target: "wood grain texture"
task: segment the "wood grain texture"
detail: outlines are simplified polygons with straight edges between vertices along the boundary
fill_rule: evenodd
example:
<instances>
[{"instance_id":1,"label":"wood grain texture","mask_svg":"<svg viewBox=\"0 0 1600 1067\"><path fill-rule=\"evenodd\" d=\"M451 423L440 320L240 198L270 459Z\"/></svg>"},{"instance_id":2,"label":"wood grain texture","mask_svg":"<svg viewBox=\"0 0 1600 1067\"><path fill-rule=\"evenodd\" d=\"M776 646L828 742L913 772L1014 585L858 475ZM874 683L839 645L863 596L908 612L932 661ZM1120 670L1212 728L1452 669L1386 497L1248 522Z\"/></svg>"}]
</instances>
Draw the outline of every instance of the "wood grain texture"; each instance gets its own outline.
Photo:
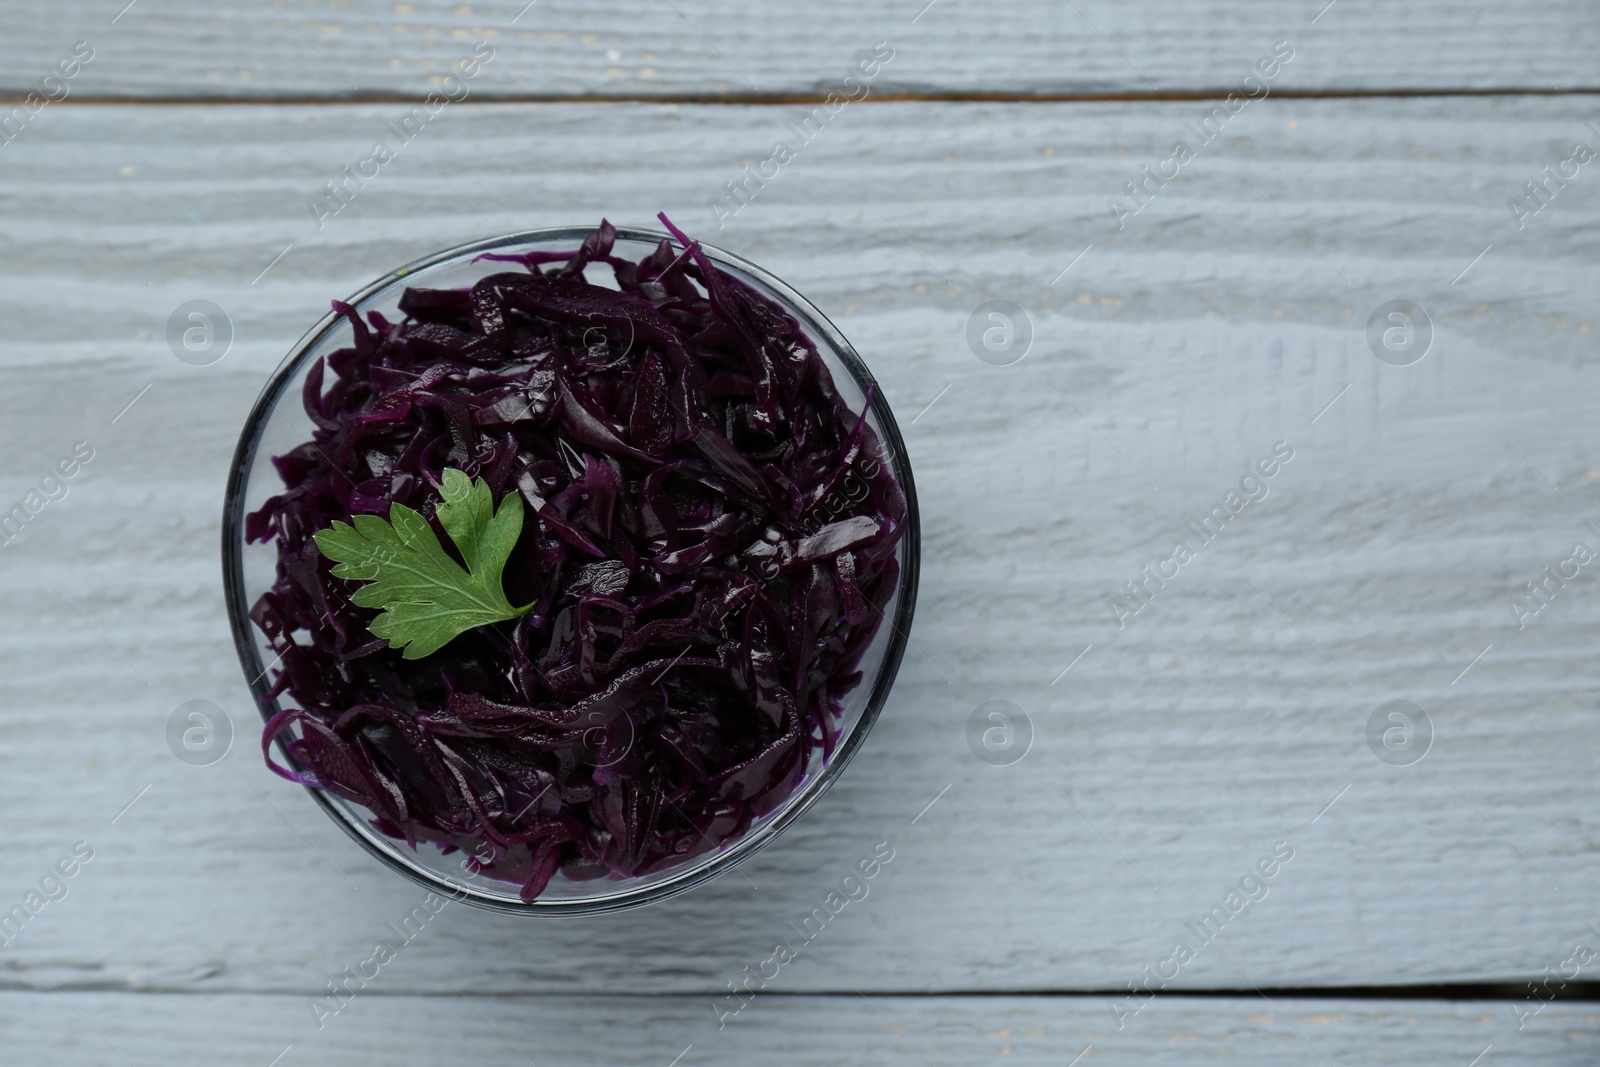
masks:
<instances>
[{"instance_id":1,"label":"wood grain texture","mask_svg":"<svg viewBox=\"0 0 1600 1067\"><path fill-rule=\"evenodd\" d=\"M460 992L441 997L360 995L319 1031L303 998L276 996L76 994L16 994L5 998L12 1010L0 1019L0 1035L17 1061L47 1067L126 1067L126 1062L265 1064L282 1054L281 1067L359 1066L400 1063L475 1063L493 1067L534 1064L679 1064L783 1063L815 1067L853 1067L863 1062L898 1067L1002 1062L1027 1067L1061 1067L1082 1054L1081 1064L1160 1065L1216 1061L1255 1067L1327 1062L1385 1067L1429 1063L1465 1065L1488 1049L1485 1064L1588 1067L1600 1048L1593 1005L1550 1005L1519 1032L1516 1018L1503 1003L1259 998L1161 998L1119 1032L1101 1000L1081 997L776 997L719 1031L706 1001L681 997L503 997L477 994L463 974Z\"/></svg>"},{"instance_id":2,"label":"wood grain texture","mask_svg":"<svg viewBox=\"0 0 1600 1067\"><path fill-rule=\"evenodd\" d=\"M1042 0L846 2L711 5L699 0L625 0L600 6L572 0L477 0L468 4L382 0L286 0L220 5L198 0L100 0L63 9L34 0L0 8L0 92L26 94L76 40L91 41L97 56L71 86L76 94L111 97L292 98L431 93L480 40L494 48L495 58L471 87L475 94L573 97L827 94L880 41L892 42L896 56L872 84L876 93L1073 93L1230 92L1279 41L1291 41L1296 53L1275 87L1320 92L1392 90L1535 89L1595 87L1600 22L1593 5L1574 0L1528 5L1506 0L1424 0L1403 4L1380 0L1232 0L1050 3Z\"/></svg>"},{"instance_id":3,"label":"wood grain texture","mask_svg":"<svg viewBox=\"0 0 1600 1067\"><path fill-rule=\"evenodd\" d=\"M878 841L892 841L897 858L772 985L771 993L885 993L1123 991L1282 841L1295 857L1172 981L1172 990L1522 979L1597 941L1595 647L1600 599L1588 568L1519 632L1509 599L1581 539L1600 546L1600 446L1593 420L1597 181L1587 168L1520 231L1505 200L1585 134L1594 99L1254 103L1120 231L1106 201L1205 113L1199 105L901 105L847 110L720 232L706 201L782 133L782 109L637 105L488 106L449 110L319 231L305 202L384 130L394 107L63 108L31 138L0 148L1 494L17 502L77 439L92 441L95 459L1 554L0 803L15 814L0 862L0 912L18 902L75 840L91 841L96 858L0 952L0 984L15 990L284 994L286 1007L231 999L227 1011L297 1013L422 897L357 851L299 792L265 773L221 604L216 546L223 476L240 422L267 374L328 300L411 258L485 233L598 219L639 225L663 207L683 226L772 269L830 313L871 363L905 428L924 506L924 578L913 644L894 696L856 763L799 827L736 874L649 910L587 921L540 922L447 909L384 978L386 994L678 994L710 999L766 957ZM1106 603L1282 440L1294 460L1122 630ZM1414 367L1379 364L1362 337L1368 312L1397 296L1420 302L1437 326L1432 351ZM221 703L239 731L230 755L211 768L179 764L164 741L168 714L190 698ZM226 359L202 369L177 362L163 336L172 309L199 297L228 309L238 335ZM977 360L964 334L977 305L993 298L1025 307L1037 334L1026 359L1003 369ZM1033 722L1032 751L1011 768L979 763L965 740L969 716L990 699L1015 701ZM1436 737L1414 767L1385 766L1365 740L1373 710L1399 697L1428 711ZM1286 1027L1265 1035L1236 1024L1244 1061L1306 1062ZM147 1000L90 1000L133 1022ZM866 1015L857 1041L890 1044Z\"/></svg>"}]
</instances>

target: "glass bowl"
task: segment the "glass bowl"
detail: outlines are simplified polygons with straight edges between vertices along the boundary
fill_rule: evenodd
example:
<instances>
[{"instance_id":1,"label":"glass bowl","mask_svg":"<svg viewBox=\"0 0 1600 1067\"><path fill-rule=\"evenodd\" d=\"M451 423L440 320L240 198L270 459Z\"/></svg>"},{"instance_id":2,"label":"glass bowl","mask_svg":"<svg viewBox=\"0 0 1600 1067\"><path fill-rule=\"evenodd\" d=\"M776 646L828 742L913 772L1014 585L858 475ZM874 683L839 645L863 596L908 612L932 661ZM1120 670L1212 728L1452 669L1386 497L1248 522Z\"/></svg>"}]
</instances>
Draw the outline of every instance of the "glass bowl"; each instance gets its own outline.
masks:
<instances>
[{"instance_id":1,"label":"glass bowl","mask_svg":"<svg viewBox=\"0 0 1600 1067\"><path fill-rule=\"evenodd\" d=\"M907 643L918 583L919 521L912 474L898 428L881 390L873 388L867 423L877 432L907 499L907 521L898 547L899 583L860 665L864 680L844 699L836 750L826 763L816 750L794 791L774 810L754 820L745 834L671 868L635 877L575 881L558 871L542 894L531 902L521 901L517 885L464 871L461 852L447 853L423 841L416 849L375 829L369 810L320 789L306 787L314 800L346 833L380 861L430 890L488 909L527 914L576 914L644 906L697 885L737 865L794 823L836 779L860 747L888 695ZM250 607L275 579L277 543L245 544L244 518L282 488L270 459L311 438L311 425L298 406L305 373L318 358L352 342L348 321L329 312L291 350L262 391L245 424L228 477L222 528L224 586L232 631L244 674L265 720L281 710L280 700L267 696L274 677L273 650L249 618ZM393 322L403 318L396 305L403 290L412 284L432 288L466 287L488 274L513 268L508 263L479 260L483 255L576 250L592 226L522 232L448 249L394 270L346 300L361 313L377 309ZM842 399L859 412L874 378L845 337L805 298L759 266L704 244L703 251L720 268L784 306L810 338L832 374ZM668 234L619 228L613 254L636 260L651 252ZM608 266L593 263L585 274L591 282L616 287ZM284 766L302 769L279 742L276 755Z\"/></svg>"}]
</instances>

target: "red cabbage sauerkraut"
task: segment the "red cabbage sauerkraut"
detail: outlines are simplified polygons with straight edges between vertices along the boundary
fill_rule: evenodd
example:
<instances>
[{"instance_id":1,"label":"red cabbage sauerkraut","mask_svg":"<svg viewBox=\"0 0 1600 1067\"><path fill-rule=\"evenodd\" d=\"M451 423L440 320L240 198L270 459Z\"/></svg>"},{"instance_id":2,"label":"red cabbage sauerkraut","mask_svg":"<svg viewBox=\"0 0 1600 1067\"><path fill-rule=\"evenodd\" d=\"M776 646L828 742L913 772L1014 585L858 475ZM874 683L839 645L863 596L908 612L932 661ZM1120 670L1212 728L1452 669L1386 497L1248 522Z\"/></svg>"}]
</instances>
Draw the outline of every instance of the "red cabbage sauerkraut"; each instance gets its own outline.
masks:
<instances>
[{"instance_id":1,"label":"red cabbage sauerkraut","mask_svg":"<svg viewBox=\"0 0 1600 1067\"><path fill-rule=\"evenodd\" d=\"M312 364L300 398L313 438L272 460L285 488L245 519L246 540L277 544L277 578L249 613L278 656L269 694L284 707L266 725L262 748L275 772L362 805L384 835L468 852L467 869L520 886L522 900L537 898L557 870L572 880L633 877L659 871L733 841L790 795L814 758L828 759L838 742L843 698L862 681L860 664L899 582L897 554L908 505L876 433L842 399L812 342L779 303L722 270L662 216L674 236L637 263L613 254L616 230L605 221L573 251L482 257L508 267L464 289L406 289L398 322L336 302L354 342ZM377 611L350 603L358 583L333 576L312 535L359 514L385 516L396 502L417 510L438 530L441 471L450 466L487 481L496 499L520 493L526 520L502 579L511 603L536 605L523 617L465 632L426 658L410 660L368 630ZM279 739L303 770L278 767L269 749ZM586 280L586 272L610 270L616 289Z\"/></svg>"}]
</instances>

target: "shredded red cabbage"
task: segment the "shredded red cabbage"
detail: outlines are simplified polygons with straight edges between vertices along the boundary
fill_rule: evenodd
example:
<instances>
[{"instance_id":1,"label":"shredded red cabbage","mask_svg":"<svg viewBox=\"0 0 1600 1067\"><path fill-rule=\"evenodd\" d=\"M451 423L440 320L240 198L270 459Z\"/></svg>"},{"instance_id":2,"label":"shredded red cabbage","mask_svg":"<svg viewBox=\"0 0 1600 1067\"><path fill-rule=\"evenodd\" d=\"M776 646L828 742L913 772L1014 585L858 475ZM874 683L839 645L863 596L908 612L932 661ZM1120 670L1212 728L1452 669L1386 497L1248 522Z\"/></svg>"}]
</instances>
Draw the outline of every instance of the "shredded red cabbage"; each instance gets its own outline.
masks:
<instances>
[{"instance_id":1,"label":"shredded red cabbage","mask_svg":"<svg viewBox=\"0 0 1600 1067\"><path fill-rule=\"evenodd\" d=\"M674 237L637 263L612 254L616 230L605 221L573 251L484 257L518 264L461 290L406 289L400 323L335 302L354 333L353 344L314 363L301 398L314 438L273 460L286 488L245 519L246 540L278 544L277 578L250 613L280 659L269 695L287 705L266 724L262 751L275 772L366 807L382 834L469 852L468 868L520 886L523 901L537 898L557 869L572 880L647 875L733 841L792 793L816 751L827 760L837 742L843 697L861 682L860 662L895 590L906 500L873 429L842 400L823 361L794 318L767 296L723 271L662 216ZM359 512L385 516L394 502L419 510L433 525L445 466L485 479L496 497L519 492L529 512L503 581L512 603L537 603L527 616L463 633L430 657L409 661L367 629L377 611L350 604L357 583L333 577L311 535ZM277 766L269 747L279 737L305 773ZM618 289L585 280L590 264L610 266Z\"/></svg>"}]
</instances>

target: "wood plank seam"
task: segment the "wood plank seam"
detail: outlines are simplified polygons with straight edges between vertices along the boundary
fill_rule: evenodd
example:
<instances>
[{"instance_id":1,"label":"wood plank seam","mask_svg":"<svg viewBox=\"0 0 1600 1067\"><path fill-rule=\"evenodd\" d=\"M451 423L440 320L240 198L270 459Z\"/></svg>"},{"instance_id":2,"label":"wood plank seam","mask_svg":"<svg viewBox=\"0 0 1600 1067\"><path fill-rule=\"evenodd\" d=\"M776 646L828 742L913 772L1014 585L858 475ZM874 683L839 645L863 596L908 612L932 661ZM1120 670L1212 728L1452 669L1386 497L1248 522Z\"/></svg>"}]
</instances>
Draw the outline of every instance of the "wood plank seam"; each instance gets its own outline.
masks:
<instances>
[{"instance_id":1,"label":"wood plank seam","mask_svg":"<svg viewBox=\"0 0 1600 1067\"><path fill-rule=\"evenodd\" d=\"M714 93L612 94L506 93L487 90L457 105L548 104L575 105L598 104L655 104L754 107L826 104L827 93ZM1111 93L1087 93L960 90L907 92L887 91L860 99L860 104L927 103L1014 103L1018 104L1224 101L1233 88ZM169 107L254 106L343 106L369 104L417 105L426 102L426 95L385 92L359 92L321 95L181 96L170 95L128 96L80 94L51 104L52 108L100 106ZM1600 84L1559 88L1522 87L1450 88L1381 87L1368 89L1318 90L1278 89L1271 94L1274 99L1329 100L1600 96ZM26 94L0 94L0 108L26 104Z\"/></svg>"}]
</instances>

